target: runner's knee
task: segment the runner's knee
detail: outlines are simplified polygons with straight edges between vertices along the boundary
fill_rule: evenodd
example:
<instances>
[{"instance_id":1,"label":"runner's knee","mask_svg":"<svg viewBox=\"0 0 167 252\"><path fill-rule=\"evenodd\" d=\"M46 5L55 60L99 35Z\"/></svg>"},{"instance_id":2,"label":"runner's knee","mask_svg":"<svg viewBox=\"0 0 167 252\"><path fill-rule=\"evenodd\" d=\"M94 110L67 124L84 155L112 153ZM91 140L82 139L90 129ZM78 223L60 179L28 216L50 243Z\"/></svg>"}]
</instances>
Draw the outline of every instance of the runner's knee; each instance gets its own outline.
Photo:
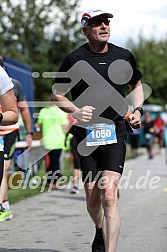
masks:
<instances>
[{"instance_id":1,"label":"runner's knee","mask_svg":"<svg viewBox=\"0 0 167 252\"><path fill-rule=\"evenodd\" d=\"M87 208L88 212L92 212L90 213L96 212L94 213L98 212L101 207L101 202L96 202L98 203L93 204L90 202L88 203L87 204Z\"/></svg>"},{"instance_id":2,"label":"runner's knee","mask_svg":"<svg viewBox=\"0 0 167 252\"><path fill-rule=\"evenodd\" d=\"M103 190L102 199L104 209L106 207L110 207L117 204L118 202L117 191L118 189L116 185L113 185L112 188L106 188Z\"/></svg>"},{"instance_id":3,"label":"runner's knee","mask_svg":"<svg viewBox=\"0 0 167 252\"><path fill-rule=\"evenodd\" d=\"M93 210L94 208L95 211L101 207L101 196L97 194L96 196L92 197L92 196L91 194L88 198L87 196L87 209L89 210Z\"/></svg>"}]
</instances>

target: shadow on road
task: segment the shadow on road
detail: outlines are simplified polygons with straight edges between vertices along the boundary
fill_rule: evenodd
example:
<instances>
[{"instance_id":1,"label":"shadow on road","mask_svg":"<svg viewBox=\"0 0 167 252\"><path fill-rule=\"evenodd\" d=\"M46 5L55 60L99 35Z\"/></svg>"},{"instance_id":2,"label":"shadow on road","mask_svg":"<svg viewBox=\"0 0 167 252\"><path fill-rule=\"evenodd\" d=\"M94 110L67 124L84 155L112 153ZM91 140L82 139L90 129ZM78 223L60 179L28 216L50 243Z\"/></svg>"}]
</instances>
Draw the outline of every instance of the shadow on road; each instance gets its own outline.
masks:
<instances>
[{"instance_id":1,"label":"shadow on road","mask_svg":"<svg viewBox=\"0 0 167 252\"><path fill-rule=\"evenodd\" d=\"M64 196L60 195L50 195L50 198L55 198L53 199L57 198L61 198L60 199L64 198L65 199L76 200L81 201L85 201L85 196L81 196L75 195L71 196L73 195L70 196L70 195L65 196L67 195L62 195Z\"/></svg>"},{"instance_id":2,"label":"shadow on road","mask_svg":"<svg viewBox=\"0 0 167 252\"><path fill-rule=\"evenodd\" d=\"M9 249L1 248L0 246L0 252L20 252L18 251L23 252L61 252L57 250L43 249L27 249L29 248L25 249L27 248L23 249Z\"/></svg>"}]
</instances>

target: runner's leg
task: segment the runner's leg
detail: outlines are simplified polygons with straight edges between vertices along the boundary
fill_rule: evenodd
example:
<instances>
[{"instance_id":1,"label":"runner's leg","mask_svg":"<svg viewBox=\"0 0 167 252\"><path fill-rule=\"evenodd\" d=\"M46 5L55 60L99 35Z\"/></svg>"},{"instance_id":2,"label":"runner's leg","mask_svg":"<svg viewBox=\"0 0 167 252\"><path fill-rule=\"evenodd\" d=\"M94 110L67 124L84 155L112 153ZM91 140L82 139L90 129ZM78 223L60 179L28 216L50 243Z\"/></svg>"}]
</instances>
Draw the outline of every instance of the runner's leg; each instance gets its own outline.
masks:
<instances>
[{"instance_id":1,"label":"runner's leg","mask_svg":"<svg viewBox=\"0 0 167 252\"><path fill-rule=\"evenodd\" d=\"M118 183L121 176L119 173L111 171L104 171L102 175L102 177L107 178L105 182L105 180L103 180L102 185L104 189L102 191L102 203L104 211L103 228L104 237L105 241L105 251L108 252L115 252L118 238L120 230L120 218L118 206Z\"/></svg>"},{"instance_id":2,"label":"runner's leg","mask_svg":"<svg viewBox=\"0 0 167 252\"><path fill-rule=\"evenodd\" d=\"M2 151L0 151L0 184L1 186L1 182L3 177L3 172L4 158L4 152Z\"/></svg>"},{"instance_id":3,"label":"runner's leg","mask_svg":"<svg viewBox=\"0 0 167 252\"><path fill-rule=\"evenodd\" d=\"M101 197L101 191L97 186L97 182L95 181L87 183L83 186L85 187L86 199L87 209L89 213L89 214L92 219L94 223L97 228L102 228L102 218L103 220L102 214Z\"/></svg>"},{"instance_id":4,"label":"runner's leg","mask_svg":"<svg viewBox=\"0 0 167 252\"><path fill-rule=\"evenodd\" d=\"M3 170L4 168L3 176L0 189L0 203L3 203L4 200L8 200L8 181L7 179L8 171L11 160L4 160L4 166Z\"/></svg>"}]
</instances>

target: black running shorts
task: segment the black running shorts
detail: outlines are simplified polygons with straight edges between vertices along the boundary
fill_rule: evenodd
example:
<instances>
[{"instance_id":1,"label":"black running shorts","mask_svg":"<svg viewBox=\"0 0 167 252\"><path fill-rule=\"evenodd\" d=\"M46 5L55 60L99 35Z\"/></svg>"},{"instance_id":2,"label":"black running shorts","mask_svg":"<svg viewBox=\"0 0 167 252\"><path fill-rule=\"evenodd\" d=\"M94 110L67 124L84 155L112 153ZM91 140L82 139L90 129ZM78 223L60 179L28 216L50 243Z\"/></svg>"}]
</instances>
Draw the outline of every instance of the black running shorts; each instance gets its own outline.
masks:
<instances>
[{"instance_id":1,"label":"black running shorts","mask_svg":"<svg viewBox=\"0 0 167 252\"><path fill-rule=\"evenodd\" d=\"M13 156L13 154L15 150L15 145L18 139L18 130L16 130L4 136L4 159L6 160L10 160Z\"/></svg>"},{"instance_id":2,"label":"black running shorts","mask_svg":"<svg viewBox=\"0 0 167 252\"><path fill-rule=\"evenodd\" d=\"M117 137L117 143L99 146L95 151L88 156L84 156L80 155L80 160L82 175L83 182L86 183L96 180L96 176L98 172L106 170L111 171L118 172L116 173L122 174L124 166L125 159L126 153L126 136L121 136ZM77 138L78 143L80 142L79 138Z\"/></svg>"}]
</instances>

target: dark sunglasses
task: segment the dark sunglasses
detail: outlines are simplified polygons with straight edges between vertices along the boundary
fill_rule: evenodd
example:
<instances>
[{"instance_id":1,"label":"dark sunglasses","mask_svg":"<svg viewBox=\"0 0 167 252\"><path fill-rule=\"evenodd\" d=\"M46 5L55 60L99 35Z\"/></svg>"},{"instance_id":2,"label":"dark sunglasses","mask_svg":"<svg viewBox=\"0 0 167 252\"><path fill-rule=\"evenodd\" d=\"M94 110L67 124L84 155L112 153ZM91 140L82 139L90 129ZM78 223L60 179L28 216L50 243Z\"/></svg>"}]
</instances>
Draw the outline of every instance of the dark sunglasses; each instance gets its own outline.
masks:
<instances>
[{"instance_id":1,"label":"dark sunglasses","mask_svg":"<svg viewBox=\"0 0 167 252\"><path fill-rule=\"evenodd\" d=\"M107 26L109 26L110 22L110 20L106 19L102 20L96 20L90 23L89 26L94 27L100 27L102 24L103 23Z\"/></svg>"}]
</instances>

